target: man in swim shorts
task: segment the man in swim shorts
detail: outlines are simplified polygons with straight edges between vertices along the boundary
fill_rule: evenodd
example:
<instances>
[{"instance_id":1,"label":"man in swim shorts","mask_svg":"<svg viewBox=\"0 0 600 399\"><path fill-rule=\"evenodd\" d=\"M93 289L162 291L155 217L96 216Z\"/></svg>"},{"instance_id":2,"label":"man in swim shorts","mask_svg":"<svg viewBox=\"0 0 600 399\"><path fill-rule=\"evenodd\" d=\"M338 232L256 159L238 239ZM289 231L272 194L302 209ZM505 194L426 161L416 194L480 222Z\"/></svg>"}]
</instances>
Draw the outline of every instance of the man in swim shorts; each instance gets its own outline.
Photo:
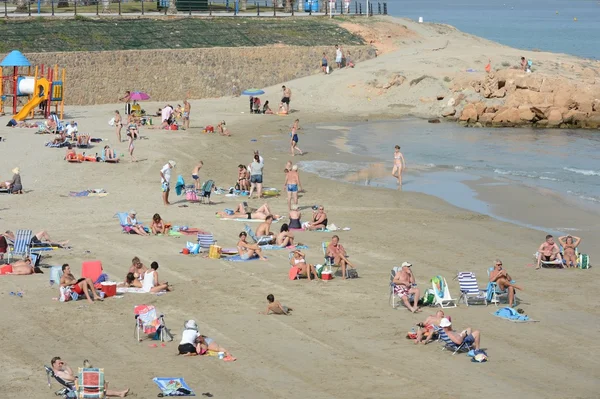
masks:
<instances>
[{"instance_id":1,"label":"man in swim shorts","mask_svg":"<svg viewBox=\"0 0 600 399\"><path fill-rule=\"evenodd\" d=\"M203 161L199 161L199 162L195 167L192 172L192 177L195 183L195 186L196 190L200 190L200 183L199 176L198 174L203 165Z\"/></svg>"},{"instance_id":2,"label":"man in swim shorts","mask_svg":"<svg viewBox=\"0 0 600 399\"><path fill-rule=\"evenodd\" d=\"M558 260L562 262L562 258L560 254L560 250L558 246L554 241L552 235L547 235L545 242L542 243L538 249L537 264L536 269L539 269L542 261L547 262L552 262Z\"/></svg>"},{"instance_id":3,"label":"man in swim shorts","mask_svg":"<svg viewBox=\"0 0 600 399\"><path fill-rule=\"evenodd\" d=\"M174 161L170 160L168 163L163 166L160 172L161 180L161 184L162 196L164 205L170 205L169 198L170 189L171 169L177 165Z\"/></svg>"},{"instance_id":4,"label":"man in swim shorts","mask_svg":"<svg viewBox=\"0 0 600 399\"><path fill-rule=\"evenodd\" d=\"M60 280L60 287L71 287L72 291L79 295L83 295L87 298L88 302L92 303L93 302L90 296L90 290L94 299L102 301L102 299L97 293L94 287L93 281L89 278L84 278L76 279L72 273L69 264L63 264L62 269L63 274Z\"/></svg>"},{"instance_id":5,"label":"man in swim shorts","mask_svg":"<svg viewBox=\"0 0 600 399\"><path fill-rule=\"evenodd\" d=\"M480 350L480 332L477 330L472 330L471 328L467 328L459 333L453 330L451 321L447 318L443 318L440 322L440 326L454 344L459 345L465 343L469 345L474 345L475 350Z\"/></svg>"},{"instance_id":6,"label":"man in swim shorts","mask_svg":"<svg viewBox=\"0 0 600 399\"><path fill-rule=\"evenodd\" d=\"M420 291L417 287L416 281L411 268L412 264L408 262L403 262L401 269L395 274L393 281L395 285L394 292L397 296L401 298L405 306L413 313L419 311L418 302L420 298ZM413 303L411 306L409 298L413 294Z\"/></svg>"},{"instance_id":7,"label":"man in swim shorts","mask_svg":"<svg viewBox=\"0 0 600 399\"><path fill-rule=\"evenodd\" d=\"M293 204L298 205L298 197L299 185L301 191L302 188L298 172L298 168L297 165L293 165L291 169L286 173L285 184L287 190L288 204L288 210L291 210L291 205Z\"/></svg>"},{"instance_id":8,"label":"man in swim shorts","mask_svg":"<svg viewBox=\"0 0 600 399\"><path fill-rule=\"evenodd\" d=\"M258 227L256 231L256 236L259 237L270 236L272 240L268 243L270 244L274 243L276 236L274 233L270 232L270 228L272 224L273 220L273 216L268 214L265 218L265 222L261 223Z\"/></svg>"},{"instance_id":9,"label":"man in swim shorts","mask_svg":"<svg viewBox=\"0 0 600 399\"><path fill-rule=\"evenodd\" d=\"M500 290L507 290L509 295L509 306L512 307L514 303L515 293L515 289L523 290L520 286L515 285L512 278L503 267L502 261L500 259L496 259L494 269L490 272L489 277L489 282L495 282Z\"/></svg>"},{"instance_id":10,"label":"man in swim shorts","mask_svg":"<svg viewBox=\"0 0 600 399\"><path fill-rule=\"evenodd\" d=\"M291 93L291 89L285 87L287 86L284 85L282 86L283 96L281 101L284 106L287 113L289 113L291 97L292 91Z\"/></svg>"},{"instance_id":11,"label":"man in swim shorts","mask_svg":"<svg viewBox=\"0 0 600 399\"><path fill-rule=\"evenodd\" d=\"M186 100L184 100L183 121L183 126L184 130L189 129L190 117L191 106L189 102Z\"/></svg>"}]
</instances>

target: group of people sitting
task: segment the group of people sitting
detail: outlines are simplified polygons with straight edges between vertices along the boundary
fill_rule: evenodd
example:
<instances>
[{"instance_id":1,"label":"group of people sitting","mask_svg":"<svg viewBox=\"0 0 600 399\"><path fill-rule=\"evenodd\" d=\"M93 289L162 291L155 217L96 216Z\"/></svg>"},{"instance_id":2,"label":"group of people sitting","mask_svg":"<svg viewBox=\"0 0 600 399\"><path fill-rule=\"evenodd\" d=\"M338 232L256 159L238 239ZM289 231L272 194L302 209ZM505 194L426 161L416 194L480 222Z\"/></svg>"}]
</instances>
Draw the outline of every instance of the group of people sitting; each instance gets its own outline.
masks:
<instances>
[{"instance_id":1,"label":"group of people sitting","mask_svg":"<svg viewBox=\"0 0 600 399\"><path fill-rule=\"evenodd\" d=\"M582 241L580 237L570 235L562 236L558 238L559 243L563 250L561 254L560 246L554 241L553 235L547 235L545 240L538 249L537 256L537 262L536 269L540 268L543 262L556 263L567 268L575 268L578 264L578 259L576 250Z\"/></svg>"},{"instance_id":2,"label":"group of people sitting","mask_svg":"<svg viewBox=\"0 0 600 399\"><path fill-rule=\"evenodd\" d=\"M156 213L153 215L151 223L147 229L143 224L138 222L137 218L137 214L135 210L132 210L128 212L125 225L123 227L126 232L130 234L137 234L143 236L157 235L161 235L168 234L171 227L171 224L165 222L160 215L161 214Z\"/></svg>"},{"instance_id":3,"label":"group of people sitting","mask_svg":"<svg viewBox=\"0 0 600 399\"><path fill-rule=\"evenodd\" d=\"M481 332L468 327L459 332L453 329L451 317L446 315L441 309L434 314L428 317L422 322L417 324L417 330L415 336L408 335L407 338L413 339L415 344L427 344L439 338L447 345L457 348L463 345L473 348L473 352L481 350Z\"/></svg>"},{"instance_id":4,"label":"group of people sitting","mask_svg":"<svg viewBox=\"0 0 600 399\"><path fill-rule=\"evenodd\" d=\"M122 286L141 289L145 292L152 293L157 293L163 291L172 291L172 286L167 283L169 282L160 282L158 272L159 265L156 261L152 262L149 269L140 260L137 256L132 259L132 263L126 276L125 282L121 283Z\"/></svg>"}]
</instances>

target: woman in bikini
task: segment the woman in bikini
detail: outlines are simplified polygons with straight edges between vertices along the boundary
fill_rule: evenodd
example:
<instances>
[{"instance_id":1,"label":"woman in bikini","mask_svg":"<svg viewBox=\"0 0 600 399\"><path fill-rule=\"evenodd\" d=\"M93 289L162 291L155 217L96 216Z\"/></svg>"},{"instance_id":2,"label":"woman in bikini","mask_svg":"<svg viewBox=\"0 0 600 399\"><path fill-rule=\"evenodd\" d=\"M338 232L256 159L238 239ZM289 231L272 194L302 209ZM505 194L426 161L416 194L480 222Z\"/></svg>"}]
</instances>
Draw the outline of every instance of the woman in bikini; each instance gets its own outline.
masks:
<instances>
[{"instance_id":1,"label":"woman in bikini","mask_svg":"<svg viewBox=\"0 0 600 399\"><path fill-rule=\"evenodd\" d=\"M581 238L576 236L566 235L568 236L562 236L558 239L563 248L563 259L566 263L566 267L577 267L578 260L575 249L578 247L581 241Z\"/></svg>"},{"instance_id":2,"label":"woman in bikini","mask_svg":"<svg viewBox=\"0 0 600 399\"><path fill-rule=\"evenodd\" d=\"M238 184L239 190L247 191L250 189L249 174L247 167L241 164L239 165L238 166Z\"/></svg>"},{"instance_id":3,"label":"woman in bikini","mask_svg":"<svg viewBox=\"0 0 600 399\"><path fill-rule=\"evenodd\" d=\"M294 236L293 234L289 232L289 228L288 224L284 223L281 227L280 232L277 236L276 239L276 245L284 247L294 245Z\"/></svg>"},{"instance_id":4,"label":"woman in bikini","mask_svg":"<svg viewBox=\"0 0 600 399\"><path fill-rule=\"evenodd\" d=\"M403 155L400 151L400 146L396 144L394 155L394 164L392 172L392 176L396 177L400 187L402 184L402 175L403 171L406 167L405 161Z\"/></svg>"},{"instance_id":5,"label":"woman in bikini","mask_svg":"<svg viewBox=\"0 0 600 399\"><path fill-rule=\"evenodd\" d=\"M114 120L114 124L118 141L119 142L121 142L121 132L123 125L121 116L119 111L117 109L115 112Z\"/></svg>"},{"instance_id":6,"label":"woman in bikini","mask_svg":"<svg viewBox=\"0 0 600 399\"><path fill-rule=\"evenodd\" d=\"M155 235L162 234L166 234L168 231L166 225L159 214L157 212L153 217L150 227L153 234Z\"/></svg>"},{"instance_id":7,"label":"woman in bikini","mask_svg":"<svg viewBox=\"0 0 600 399\"><path fill-rule=\"evenodd\" d=\"M311 275L317 276L317 272L313 264L307 264L305 260L305 254L298 250L295 250L291 259L290 260L290 265L297 267L300 271L299 275L307 276L308 280L311 281L313 276ZM315 279L316 281L316 276Z\"/></svg>"},{"instance_id":8,"label":"woman in bikini","mask_svg":"<svg viewBox=\"0 0 600 399\"><path fill-rule=\"evenodd\" d=\"M137 160L133 154L135 148L134 145L133 139L133 135L130 131L128 134L127 132L128 142L128 150L131 160L131 162L137 162Z\"/></svg>"}]
</instances>

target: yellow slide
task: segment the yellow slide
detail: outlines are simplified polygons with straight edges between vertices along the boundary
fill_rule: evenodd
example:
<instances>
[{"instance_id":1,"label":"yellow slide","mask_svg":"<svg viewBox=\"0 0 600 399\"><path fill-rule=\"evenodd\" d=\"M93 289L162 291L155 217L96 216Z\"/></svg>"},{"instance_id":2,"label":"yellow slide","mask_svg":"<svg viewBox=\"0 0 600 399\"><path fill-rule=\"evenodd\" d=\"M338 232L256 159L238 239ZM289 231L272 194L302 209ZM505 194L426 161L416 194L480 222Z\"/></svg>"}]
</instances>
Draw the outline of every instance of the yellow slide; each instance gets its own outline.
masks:
<instances>
[{"instance_id":1,"label":"yellow slide","mask_svg":"<svg viewBox=\"0 0 600 399\"><path fill-rule=\"evenodd\" d=\"M32 99L24 105L22 109L12 118L18 121L23 120L30 114L31 110L38 106L42 102L47 100L50 93L50 84L46 78L41 78L36 80L36 85ZM40 94L40 86L44 90Z\"/></svg>"}]
</instances>

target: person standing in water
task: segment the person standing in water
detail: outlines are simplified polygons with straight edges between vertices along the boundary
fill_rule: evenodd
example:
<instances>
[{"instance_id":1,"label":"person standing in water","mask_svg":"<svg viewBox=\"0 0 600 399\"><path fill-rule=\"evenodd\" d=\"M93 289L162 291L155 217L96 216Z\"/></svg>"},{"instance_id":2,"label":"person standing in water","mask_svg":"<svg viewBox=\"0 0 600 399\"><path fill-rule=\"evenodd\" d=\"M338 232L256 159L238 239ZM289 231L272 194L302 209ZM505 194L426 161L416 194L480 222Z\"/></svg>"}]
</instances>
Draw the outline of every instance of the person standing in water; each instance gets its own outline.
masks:
<instances>
[{"instance_id":1,"label":"person standing in water","mask_svg":"<svg viewBox=\"0 0 600 399\"><path fill-rule=\"evenodd\" d=\"M402 173L406 166L405 160L402 153L400 151L400 146L396 144L394 155L394 164L392 172L392 176L396 177L398 182L398 186L402 186Z\"/></svg>"}]
</instances>

